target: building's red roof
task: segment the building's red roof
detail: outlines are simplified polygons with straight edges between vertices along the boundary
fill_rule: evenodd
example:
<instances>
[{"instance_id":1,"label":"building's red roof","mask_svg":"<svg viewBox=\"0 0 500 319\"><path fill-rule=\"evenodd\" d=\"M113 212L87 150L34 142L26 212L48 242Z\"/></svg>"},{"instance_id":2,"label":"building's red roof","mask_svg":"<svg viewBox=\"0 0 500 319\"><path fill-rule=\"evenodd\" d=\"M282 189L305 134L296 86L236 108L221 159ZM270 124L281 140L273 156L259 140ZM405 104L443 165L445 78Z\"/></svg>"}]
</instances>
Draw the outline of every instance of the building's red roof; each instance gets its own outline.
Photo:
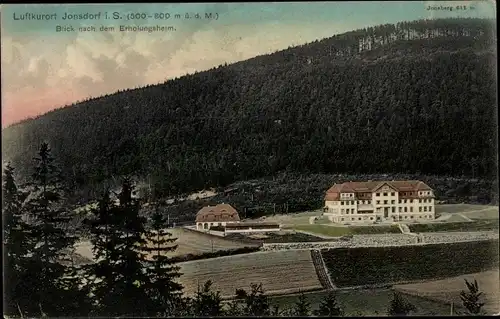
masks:
<instances>
[{"instance_id":1,"label":"building's red roof","mask_svg":"<svg viewBox=\"0 0 500 319\"><path fill-rule=\"evenodd\" d=\"M326 201L338 200L340 193L356 193L373 192L380 188L384 185L387 185L392 188L399 192L423 191L432 190L428 185L423 182L415 180L408 181L378 181L356 182L348 182L341 184L334 184L331 188L327 190L325 197Z\"/></svg>"},{"instance_id":2,"label":"building's red roof","mask_svg":"<svg viewBox=\"0 0 500 319\"><path fill-rule=\"evenodd\" d=\"M238 213L231 205L227 204L219 204L215 206L208 206L204 207L197 213L196 218L196 222L235 222L240 220Z\"/></svg>"}]
</instances>

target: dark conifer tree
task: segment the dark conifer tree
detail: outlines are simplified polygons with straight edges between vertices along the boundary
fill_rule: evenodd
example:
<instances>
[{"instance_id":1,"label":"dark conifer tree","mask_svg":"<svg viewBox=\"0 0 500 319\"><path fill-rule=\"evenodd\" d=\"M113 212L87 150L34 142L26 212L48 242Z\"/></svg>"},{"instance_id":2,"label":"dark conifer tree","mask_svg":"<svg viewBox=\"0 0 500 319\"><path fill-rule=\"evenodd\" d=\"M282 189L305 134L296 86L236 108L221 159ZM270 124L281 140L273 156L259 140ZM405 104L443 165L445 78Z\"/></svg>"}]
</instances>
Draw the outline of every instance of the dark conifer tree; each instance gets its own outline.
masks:
<instances>
[{"instance_id":1,"label":"dark conifer tree","mask_svg":"<svg viewBox=\"0 0 500 319\"><path fill-rule=\"evenodd\" d=\"M311 306L305 294L301 293L298 298L293 308L293 312L295 316L305 317L310 316L311 312Z\"/></svg>"},{"instance_id":2,"label":"dark conifer tree","mask_svg":"<svg viewBox=\"0 0 500 319\"><path fill-rule=\"evenodd\" d=\"M175 251L178 246L174 244L177 239L172 237L172 234L166 230L167 224L167 220L156 205L155 211L151 217L151 223L150 230L146 232L146 238L147 244L143 249L148 255L147 267L146 271L149 281L144 288L147 292L152 303L149 311L151 315L170 316L178 314L179 308L183 307L182 300L182 286L176 279L180 277L180 267L174 265L167 253Z\"/></svg>"},{"instance_id":3,"label":"dark conifer tree","mask_svg":"<svg viewBox=\"0 0 500 319\"><path fill-rule=\"evenodd\" d=\"M468 315L484 315L484 312L482 308L484 305L484 303L479 301L482 294L479 290L478 284L476 280L473 282L468 282L465 278L465 281L468 291L461 291L460 296L464 307L467 309Z\"/></svg>"},{"instance_id":4,"label":"dark conifer tree","mask_svg":"<svg viewBox=\"0 0 500 319\"><path fill-rule=\"evenodd\" d=\"M263 289L262 284L251 284L251 289L250 293L243 290L239 290L240 295L244 298L245 304L243 310L243 314L247 316L269 316L271 312L271 309L268 297L264 293Z\"/></svg>"},{"instance_id":5,"label":"dark conifer tree","mask_svg":"<svg viewBox=\"0 0 500 319\"><path fill-rule=\"evenodd\" d=\"M26 275L27 269L26 261L34 249L36 242L31 237L26 236L30 229L30 225L25 222L22 217L22 211L20 193L16 185L14 178L14 168L8 163L4 169L2 191L3 240L4 291L4 314L12 316L23 315L22 305L25 309L23 301L25 291L23 291L20 279Z\"/></svg>"},{"instance_id":6,"label":"dark conifer tree","mask_svg":"<svg viewBox=\"0 0 500 319\"><path fill-rule=\"evenodd\" d=\"M26 236L27 241L33 240L37 242L27 263L28 270L21 280L26 296L21 309L25 308L29 315L39 315L43 312L49 316L76 315L86 312L83 300L74 300L85 296L79 290L79 278L72 266L62 264L68 260L74 249L76 237L69 234L63 229L69 224L70 214L65 210L63 201L64 191L63 183L60 172L55 164L48 143L42 143L38 155L34 160L36 164L31 180L27 185L30 192L23 204L23 211L30 217L31 231Z\"/></svg>"},{"instance_id":7,"label":"dark conifer tree","mask_svg":"<svg viewBox=\"0 0 500 319\"><path fill-rule=\"evenodd\" d=\"M410 314L412 312L416 311L416 307L403 297L400 293L396 292L394 292L393 297L388 308L388 315L391 316L406 316Z\"/></svg>"},{"instance_id":8,"label":"dark conifer tree","mask_svg":"<svg viewBox=\"0 0 500 319\"><path fill-rule=\"evenodd\" d=\"M336 295L334 291L329 291L328 295L322 301L319 306L319 308L313 313L317 316L333 317L338 316L342 316L345 314L344 313L340 306L338 305Z\"/></svg>"},{"instance_id":9,"label":"dark conifer tree","mask_svg":"<svg viewBox=\"0 0 500 319\"><path fill-rule=\"evenodd\" d=\"M187 303L189 311L189 316L200 317L209 317L220 316L224 314L222 303L222 299L219 291L214 292L211 288L213 283L210 280L204 283L203 287L198 287L198 290L196 294L193 298L188 299Z\"/></svg>"},{"instance_id":10,"label":"dark conifer tree","mask_svg":"<svg viewBox=\"0 0 500 319\"><path fill-rule=\"evenodd\" d=\"M150 283L146 271L145 254L142 250L146 243L145 238L145 218L140 216L140 200L135 197L135 191L132 179L124 178L121 190L117 195L118 204L112 204L109 192L105 192L96 209L93 210L93 219L89 221L91 228L91 241L93 245L95 263L87 268L90 289L95 294L95 311L97 315L112 316L116 315L133 316L142 316L147 315L151 302L145 289Z\"/></svg>"}]
</instances>

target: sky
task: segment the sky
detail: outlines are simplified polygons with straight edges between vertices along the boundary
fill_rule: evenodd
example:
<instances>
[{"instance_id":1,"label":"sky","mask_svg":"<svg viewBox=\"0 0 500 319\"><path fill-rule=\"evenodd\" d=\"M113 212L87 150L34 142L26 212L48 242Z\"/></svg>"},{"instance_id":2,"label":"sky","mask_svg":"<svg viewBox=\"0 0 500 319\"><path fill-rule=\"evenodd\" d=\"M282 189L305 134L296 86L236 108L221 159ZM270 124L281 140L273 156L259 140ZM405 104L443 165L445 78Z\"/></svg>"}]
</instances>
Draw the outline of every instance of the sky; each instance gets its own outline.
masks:
<instances>
[{"instance_id":1,"label":"sky","mask_svg":"<svg viewBox=\"0 0 500 319\"><path fill-rule=\"evenodd\" d=\"M35 116L89 97L96 97L122 89L139 87L150 84L162 83L170 79L223 64L235 62L364 27L422 19L448 17L476 17L497 18L494 0L478 1L432 1L352 2L233 3L155 4L105 4L83 5L57 4L4 4L0 7L1 23L2 128L26 118ZM151 31L120 31L119 26L162 26L165 30ZM43 14L51 20L23 20L29 13ZM82 20L63 20L68 14L73 16L88 13L96 17L91 20L88 15ZM429 6L453 7L453 10L428 10ZM95 26L96 31L85 31L78 28ZM467 6L467 10L457 10L456 5ZM57 26L73 30L58 32ZM114 31L100 29L104 27L115 27ZM207 18L205 13L211 13L213 18Z\"/></svg>"}]
</instances>

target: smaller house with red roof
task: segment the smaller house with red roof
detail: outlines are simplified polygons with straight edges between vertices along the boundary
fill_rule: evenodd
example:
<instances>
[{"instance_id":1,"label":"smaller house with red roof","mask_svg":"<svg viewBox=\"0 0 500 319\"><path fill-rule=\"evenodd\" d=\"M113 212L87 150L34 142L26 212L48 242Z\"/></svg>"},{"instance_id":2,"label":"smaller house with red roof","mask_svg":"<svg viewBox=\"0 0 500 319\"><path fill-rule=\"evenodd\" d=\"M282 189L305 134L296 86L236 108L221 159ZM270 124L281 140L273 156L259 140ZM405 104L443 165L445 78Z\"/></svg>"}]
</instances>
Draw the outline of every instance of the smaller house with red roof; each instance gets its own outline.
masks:
<instances>
[{"instance_id":1,"label":"smaller house with red roof","mask_svg":"<svg viewBox=\"0 0 500 319\"><path fill-rule=\"evenodd\" d=\"M325 200L324 214L332 222L343 224L352 224L363 223L411 221L415 222L435 219L434 194L432 188L423 182L414 180L408 181L383 181L349 182L334 185L326 191Z\"/></svg>"},{"instance_id":2,"label":"smaller house with red roof","mask_svg":"<svg viewBox=\"0 0 500 319\"><path fill-rule=\"evenodd\" d=\"M215 206L208 206L204 207L197 213L196 218L196 230L208 230L212 227L217 226L225 226L228 224L235 224L240 222L239 214L231 205L222 203Z\"/></svg>"}]
</instances>

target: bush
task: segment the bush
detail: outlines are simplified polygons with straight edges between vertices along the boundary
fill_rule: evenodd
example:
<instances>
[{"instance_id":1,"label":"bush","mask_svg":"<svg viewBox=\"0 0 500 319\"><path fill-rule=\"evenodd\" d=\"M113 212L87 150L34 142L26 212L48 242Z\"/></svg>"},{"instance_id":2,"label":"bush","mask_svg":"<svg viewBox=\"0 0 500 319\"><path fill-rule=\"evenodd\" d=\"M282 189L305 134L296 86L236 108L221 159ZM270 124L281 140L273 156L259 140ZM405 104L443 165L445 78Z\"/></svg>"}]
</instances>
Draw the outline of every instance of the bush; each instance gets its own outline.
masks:
<instances>
[{"instance_id":1,"label":"bush","mask_svg":"<svg viewBox=\"0 0 500 319\"><path fill-rule=\"evenodd\" d=\"M459 232L474 231L485 231L499 229L498 221L488 220L478 220L480 221L466 222L444 223L422 224L409 224L408 226L412 232L418 233L425 232L455 231Z\"/></svg>"}]
</instances>

